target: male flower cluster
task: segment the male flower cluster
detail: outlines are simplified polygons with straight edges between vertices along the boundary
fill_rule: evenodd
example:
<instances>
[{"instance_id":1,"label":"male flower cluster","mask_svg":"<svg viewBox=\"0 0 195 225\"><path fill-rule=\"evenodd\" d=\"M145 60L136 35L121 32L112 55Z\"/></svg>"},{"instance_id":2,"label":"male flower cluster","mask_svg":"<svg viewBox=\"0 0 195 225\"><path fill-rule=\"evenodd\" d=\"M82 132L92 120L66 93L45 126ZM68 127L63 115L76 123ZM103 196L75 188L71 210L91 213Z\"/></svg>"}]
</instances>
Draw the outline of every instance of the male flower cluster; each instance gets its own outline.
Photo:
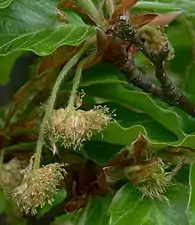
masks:
<instances>
[{"instance_id":1,"label":"male flower cluster","mask_svg":"<svg viewBox=\"0 0 195 225\"><path fill-rule=\"evenodd\" d=\"M26 214L31 214L33 215L37 213L37 208L41 208L47 203L51 204L53 201L56 193L57 193L60 182L60 181L64 179L64 175L66 175L66 173L63 167L63 165L56 163L52 164L48 164L48 165L31 172L28 171L25 175L23 180L21 184L13 190L12 197L13 202L15 202L18 207L21 211L22 212Z\"/></svg>"},{"instance_id":2,"label":"male flower cluster","mask_svg":"<svg viewBox=\"0 0 195 225\"><path fill-rule=\"evenodd\" d=\"M57 110L54 110L50 123L48 123L47 131L50 133L50 137L54 139L54 142L60 142L65 148L69 148L78 149L82 147L84 141L90 140L93 134L101 132L108 124L112 119L111 115L107 107L98 106L88 111L80 110L65 108L61 108Z\"/></svg>"}]
</instances>

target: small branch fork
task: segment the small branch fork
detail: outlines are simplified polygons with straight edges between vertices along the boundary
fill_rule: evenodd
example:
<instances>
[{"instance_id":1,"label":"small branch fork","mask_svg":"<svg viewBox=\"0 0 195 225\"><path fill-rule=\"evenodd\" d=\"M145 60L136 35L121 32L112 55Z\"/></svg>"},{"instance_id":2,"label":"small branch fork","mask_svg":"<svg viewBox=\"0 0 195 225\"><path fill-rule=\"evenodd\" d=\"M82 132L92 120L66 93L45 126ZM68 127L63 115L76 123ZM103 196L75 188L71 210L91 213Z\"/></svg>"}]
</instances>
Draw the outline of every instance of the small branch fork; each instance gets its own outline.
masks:
<instances>
[{"instance_id":1,"label":"small branch fork","mask_svg":"<svg viewBox=\"0 0 195 225\"><path fill-rule=\"evenodd\" d=\"M195 104L190 101L175 85L172 81L166 74L164 67L164 64L168 56L170 50L169 47L169 43L164 43L158 53L154 53L150 51L148 47L142 41L139 36L133 28L130 21L129 22L129 17L122 16L123 23L125 19L126 26L126 34L120 32L124 28L120 27L120 23L116 28L117 30L109 29L106 34L108 40L111 40L107 49L103 49L103 55L106 60L111 62L117 66L123 73L126 77L128 82L131 83L137 87L150 94L154 97L160 99L165 102L172 106L176 106L195 118ZM151 61L155 68L155 75L159 82L160 82L160 86L152 82L148 77L143 75L143 74L136 65L134 60L130 53L128 48L124 45L124 41L128 42L135 46ZM98 29L98 41L102 37L105 41L104 33ZM128 24L128 30L127 28ZM101 52L101 46L100 49Z\"/></svg>"}]
</instances>

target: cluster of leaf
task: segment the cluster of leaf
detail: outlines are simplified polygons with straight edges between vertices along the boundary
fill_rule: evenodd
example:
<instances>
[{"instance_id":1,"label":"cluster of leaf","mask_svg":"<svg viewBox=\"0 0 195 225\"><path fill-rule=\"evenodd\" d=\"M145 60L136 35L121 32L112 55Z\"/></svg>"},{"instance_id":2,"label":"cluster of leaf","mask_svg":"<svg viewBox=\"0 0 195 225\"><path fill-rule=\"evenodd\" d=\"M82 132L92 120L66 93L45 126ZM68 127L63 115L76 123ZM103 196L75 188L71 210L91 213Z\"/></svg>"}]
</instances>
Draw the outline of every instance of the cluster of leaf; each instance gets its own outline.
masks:
<instances>
[{"instance_id":1,"label":"cluster of leaf","mask_svg":"<svg viewBox=\"0 0 195 225\"><path fill-rule=\"evenodd\" d=\"M55 200L52 206L47 205L38 211L38 215L34 217L30 216L24 219L24 223L28 222L34 224L48 223L55 224L97 224L122 225L130 222L134 225L141 224L193 224L195 207L194 192L194 178L195 168L193 163L195 146L195 119L176 107L170 107L165 103L134 87L127 88L127 83L122 73L111 63L102 60L98 63L83 71L80 86L86 94L83 100L82 109L87 110L91 109L96 105L106 105L116 113L115 121L109 124L102 134L95 135L91 141L85 143L81 150L75 150L60 148L57 156L53 154L46 144L43 150L42 161L44 165L58 161L68 164L66 183L56 196ZM37 58L29 70L28 81L15 93L12 103L0 110L0 146L2 158L6 162L15 157L22 159L29 159L34 152L39 135L40 125L44 116L44 108L60 71L87 41L96 36L96 28L98 24L103 30L104 22L102 18L102 11L108 18L112 10L112 2L118 2L118 13L131 6L137 1L129 0L117 1L107 0L105 5L100 5L105 1L93 0L62 1L54 0L23 0L17 1L5 0L0 2L0 68L1 72L0 80L2 84L7 82L13 66L18 58L25 54L36 54ZM168 74L178 87L180 87L191 100L195 101L194 81L195 43L193 1L178 1L182 8L188 11L190 15L182 15L168 27L168 37L175 50L175 58L166 64L166 69ZM162 160L165 165L169 165L169 173L178 164L184 163L165 193L167 201L161 201L142 196L132 181L134 177L124 178L124 174L118 174L119 170L127 167L136 178L146 167L152 158ZM153 12L155 8L159 11L170 11L178 9L177 1L158 1L154 2L139 0L131 13ZM71 91L75 71L73 67L61 86L57 96L55 108L66 107ZM136 56L136 62L145 75L153 78L153 69L149 63L139 52ZM16 217L23 217L8 209L10 205L1 197L0 211L6 214L15 221ZM105 171L114 166L110 183ZM90 11L92 2L97 9L97 15ZM148 19L147 13L145 17L138 17L138 23L145 23L142 18ZM141 136L146 142L142 147ZM140 170L132 172L139 165ZM92 53L88 51L86 55Z\"/></svg>"}]
</instances>

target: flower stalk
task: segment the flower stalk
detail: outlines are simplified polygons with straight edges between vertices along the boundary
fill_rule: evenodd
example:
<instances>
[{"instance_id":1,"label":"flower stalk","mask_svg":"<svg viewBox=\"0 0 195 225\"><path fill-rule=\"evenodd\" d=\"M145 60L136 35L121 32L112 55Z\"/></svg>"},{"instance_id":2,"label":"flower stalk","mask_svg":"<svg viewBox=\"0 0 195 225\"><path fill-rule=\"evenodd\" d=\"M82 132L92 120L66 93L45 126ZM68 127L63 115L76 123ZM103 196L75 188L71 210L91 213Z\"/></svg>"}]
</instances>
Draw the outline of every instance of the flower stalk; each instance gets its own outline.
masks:
<instances>
[{"instance_id":1,"label":"flower stalk","mask_svg":"<svg viewBox=\"0 0 195 225\"><path fill-rule=\"evenodd\" d=\"M37 142L35 158L33 169L33 171L36 171L40 166L41 157L42 149L44 142L45 129L47 125L47 123L50 118L51 117L55 102L58 91L63 80L68 73L71 68L76 65L79 60L83 54L88 48L91 45L92 41L92 40L89 41L85 43L81 48L71 59L63 68L58 77L54 86L45 111L45 115L42 122L40 130L39 137Z\"/></svg>"},{"instance_id":2,"label":"flower stalk","mask_svg":"<svg viewBox=\"0 0 195 225\"><path fill-rule=\"evenodd\" d=\"M73 82L73 85L70 98L68 104L68 108L70 109L74 109L75 107L75 103L77 96L77 90L79 86L81 79L82 73L84 66L91 62L96 56L96 53L93 54L88 57L87 57L80 62L77 67L75 75Z\"/></svg>"},{"instance_id":3,"label":"flower stalk","mask_svg":"<svg viewBox=\"0 0 195 225\"><path fill-rule=\"evenodd\" d=\"M50 119L51 123L47 125L47 130L49 135L52 147L54 142L63 145L63 147L68 148L79 149L83 146L83 142L91 139L92 135L103 130L111 120L111 115L107 107L97 106L92 109L88 111L80 110L76 103L78 95L77 92L81 79L83 69L87 65L96 57L96 53L94 53L84 59L78 64L73 82L73 86L67 108L61 108L57 110L53 110L52 116ZM82 95L81 98L82 101Z\"/></svg>"}]
</instances>

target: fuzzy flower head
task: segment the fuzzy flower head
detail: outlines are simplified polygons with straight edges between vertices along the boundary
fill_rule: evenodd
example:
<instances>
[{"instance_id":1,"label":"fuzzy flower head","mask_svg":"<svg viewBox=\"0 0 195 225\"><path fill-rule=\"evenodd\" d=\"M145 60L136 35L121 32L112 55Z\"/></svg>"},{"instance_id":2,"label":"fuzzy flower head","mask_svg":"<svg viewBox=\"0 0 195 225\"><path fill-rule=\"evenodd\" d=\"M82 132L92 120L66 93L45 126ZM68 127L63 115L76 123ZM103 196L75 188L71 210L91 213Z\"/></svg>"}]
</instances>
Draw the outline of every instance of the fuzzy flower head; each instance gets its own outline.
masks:
<instances>
[{"instance_id":1,"label":"fuzzy flower head","mask_svg":"<svg viewBox=\"0 0 195 225\"><path fill-rule=\"evenodd\" d=\"M47 203L51 204L53 202L56 192L57 194L59 184L62 179L64 179L65 171L61 164L55 163L54 164L50 164L44 167L40 168L33 173L28 172L24 178L22 183L21 184L21 185L14 189L13 193L12 194L12 201L15 202L18 207L21 211L22 212L26 214L31 214L33 215L37 213L37 208L39 207L43 208L42 207Z\"/></svg>"},{"instance_id":2,"label":"fuzzy flower head","mask_svg":"<svg viewBox=\"0 0 195 225\"><path fill-rule=\"evenodd\" d=\"M172 184L171 181L173 176L169 173L165 171L165 166L163 162L159 159L151 159L146 163L142 165L136 166L130 171L128 169L128 175L130 179L136 186L138 190L142 193L143 197L145 196L150 198L153 199L166 200L166 198L164 195L165 191L166 193L166 188Z\"/></svg>"},{"instance_id":3,"label":"fuzzy flower head","mask_svg":"<svg viewBox=\"0 0 195 225\"><path fill-rule=\"evenodd\" d=\"M67 148L72 148L74 149L82 147L84 141L89 140L93 134L101 132L108 124L112 119L111 115L107 107L98 106L88 111L72 109L67 108L63 109L54 110L52 118L47 130L48 130L51 136L50 139L54 139L54 142L61 142L62 145Z\"/></svg>"},{"instance_id":4,"label":"fuzzy flower head","mask_svg":"<svg viewBox=\"0 0 195 225\"><path fill-rule=\"evenodd\" d=\"M150 198L153 199L163 200L167 200L165 196L164 195L166 191L167 188L172 184L171 179L172 181L172 176L170 176L170 173L165 172L163 168L159 166L156 166L155 170L152 172L151 173L145 180L138 182L137 186L138 190L142 193L143 197L145 196Z\"/></svg>"}]
</instances>

